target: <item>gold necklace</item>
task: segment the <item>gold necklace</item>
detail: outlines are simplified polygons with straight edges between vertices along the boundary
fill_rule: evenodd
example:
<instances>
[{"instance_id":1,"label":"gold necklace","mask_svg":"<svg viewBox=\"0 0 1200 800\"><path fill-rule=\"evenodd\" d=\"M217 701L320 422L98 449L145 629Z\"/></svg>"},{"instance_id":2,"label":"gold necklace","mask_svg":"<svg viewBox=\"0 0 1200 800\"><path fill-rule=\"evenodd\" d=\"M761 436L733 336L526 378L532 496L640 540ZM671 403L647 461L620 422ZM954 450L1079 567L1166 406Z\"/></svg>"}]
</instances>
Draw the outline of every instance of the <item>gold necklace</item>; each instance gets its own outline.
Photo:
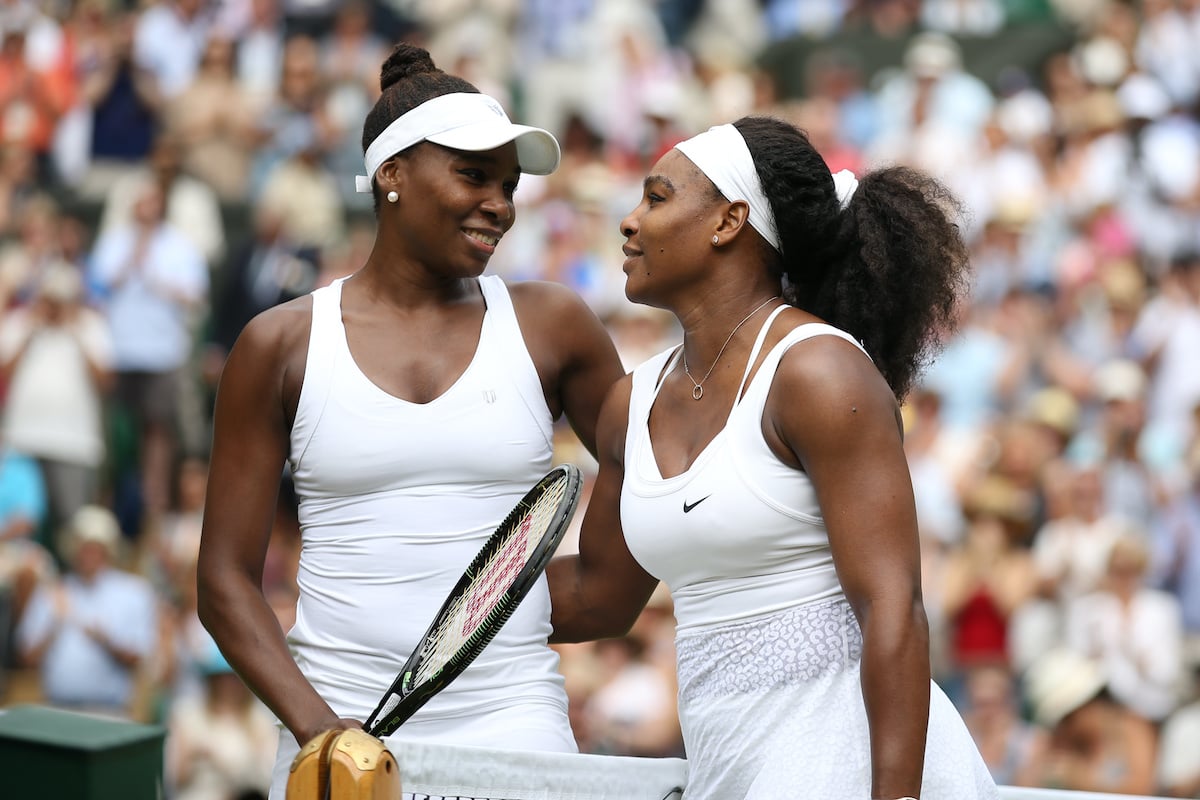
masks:
<instances>
[{"instance_id":1,"label":"gold necklace","mask_svg":"<svg viewBox=\"0 0 1200 800\"><path fill-rule=\"evenodd\" d=\"M708 379L727 346L740 327L760 310L774 300L779 299L778 295L769 298L752 311L735 326L720 349L712 364L701 380L697 382L689 371L686 359L686 346L684 350L682 360L684 371L688 378L694 385L692 396L694 400L700 400L703 395L703 385Z\"/></svg>"}]
</instances>

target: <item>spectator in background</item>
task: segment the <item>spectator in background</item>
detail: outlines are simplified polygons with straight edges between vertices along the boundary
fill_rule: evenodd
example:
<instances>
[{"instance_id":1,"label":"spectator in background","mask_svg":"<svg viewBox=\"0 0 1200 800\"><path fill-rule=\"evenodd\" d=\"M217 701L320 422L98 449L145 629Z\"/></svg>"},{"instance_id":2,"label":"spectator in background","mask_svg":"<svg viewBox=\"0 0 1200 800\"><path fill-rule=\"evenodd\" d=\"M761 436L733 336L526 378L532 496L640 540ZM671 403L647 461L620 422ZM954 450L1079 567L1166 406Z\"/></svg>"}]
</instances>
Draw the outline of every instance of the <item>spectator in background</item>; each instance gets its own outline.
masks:
<instances>
[{"instance_id":1,"label":"spectator in background","mask_svg":"<svg viewBox=\"0 0 1200 800\"><path fill-rule=\"evenodd\" d=\"M1099 471L1095 465L1081 465L1071 469L1069 492L1070 505L1065 517L1047 522L1034 536L1033 551L1038 570L1042 595L1064 605L1099 588L1107 571L1109 553L1114 543L1128 528L1128 522L1107 514L1103 485Z\"/></svg>"},{"instance_id":2,"label":"spectator in background","mask_svg":"<svg viewBox=\"0 0 1200 800\"><path fill-rule=\"evenodd\" d=\"M250 145L251 128L259 107L234 76L235 43L227 37L214 35L208 39L194 81L167 102L164 112L164 125L178 140L182 171L209 185L223 203L238 202L245 198L247 173L252 156Z\"/></svg>"},{"instance_id":3,"label":"spectator in background","mask_svg":"<svg viewBox=\"0 0 1200 800\"><path fill-rule=\"evenodd\" d=\"M133 41L133 54L137 63L152 74L164 98L170 99L184 91L193 81L202 56L212 23L212 5L206 0L152 0L138 15Z\"/></svg>"},{"instance_id":4,"label":"spectator in background","mask_svg":"<svg viewBox=\"0 0 1200 800\"><path fill-rule=\"evenodd\" d=\"M61 258L61 251L58 227L61 219L59 206L48 194L40 193L28 200L18 221L16 234L0 245L0 310L6 310L15 305L23 305L31 300L45 267Z\"/></svg>"},{"instance_id":5,"label":"spectator in background","mask_svg":"<svg viewBox=\"0 0 1200 800\"><path fill-rule=\"evenodd\" d=\"M95 54L81 63L83 97L90 110L90 144L87 167L80 181L80 193L89 198L104 198L112 181L139 166L151 151L163 102L163 95L154 74L133 58L133 41L136 16L132 11L115 14L102 29L105 33L96 43Z\"/></svg>"},{"instance_id":6,"label":"spectator in background","mask_svg":"<svg viewBox=\"0 0 1200 800\"><path fill-rule=\"evenodd\" d=\"M1150 794L1155 788L1156 733L1151 723L1131 712L1108 693L1101 667L1073 651L1057 648L1048 651L1033 664L1025 677L1024 688L1026 700L1031 704L1034 721L1050 732L1050 740L1047 749L1021 769L1016 784L1081 791L1138 794Z\"/></svg>"},{"instance_id":7,"label":"spectator in background","mask_svg":"<svg viewBox=\"0 0 1200 800\"><path fill-rule=\"evenodd\" d=\"M378 97L378 65L387 57L388 43L372 28L371 5L361 0L349 0L339 5L330 30L318 38L320 71L328 86L328 105L332 126L341 133L336 143L331 147L332 153L349 171L356 169L362 153L354 130Z\"/></svg>"},{"instance_id":8,"label":"spectator in background","mask_svg":"<svg viewBox=\"0 0 1200 800\"><path fill-rule=\"evenodd\" d=\"M17 642L24 665L39 669L43 699L52 706L128 718L134 715L140 667L155 648L157 604L151 585L143 578L115 567L121 545L121 532L113 512L98 506L86 506L68 523L61 546L70 569L60 578L36 590L17 629Z\"/></svg>"},{"instance_id":9,"label":"spectator in background","mask_svg":"<svg viewBox=\"0 0 1200 800\"><path fill-rule=\"evenodd\" d=\"M1072 457L1080 461L1097 464L1102 474L1107 513L1127 519L1139 525L1147 525L1164 497L1161 478L1151 469L1153 455L1146 452L1149 446L1144 437L1146 374L1136 362L1128 359L1115 359L1102 365L1094 377L1094 395L1099 404L1094 421L1077 436L1069 448Z\"/></svg>"},{"instance_id":10,"label":"spectator in background","mask_svg":"<svg viewBox=\"0 0 1200 800\"><path fill-rule=\"evenodd\" d=\"M1174 712L1164 721L1161 731L1157 769L1158 791L1170 797L1189 798L1200 796L1200 759L1196 759L1196 744L1200 739L1200 652L1191 665L1191 686L1188 694L1189 702Z\"/></svg>"},{"instance_id":11,"label":"spectator in background","mask_svg":"<svg viewBox=\"0 0 1200 800\"><path fill-rule=\"evenodd\" d=\"M275 96L281 76L284 46L284 34L279 0L248 0L248 18L243 26L238 26L226 31L227 35L239 43L235 54L237 80L256 102L265 103Z\"/></svg>"},{"instance_id":12,"label":"spectator in background","mask_svg":"<svg viewBox=\"0 0 1200 800\"><path fill-rule=\"evenodd\" d=\"M963 717L997 785L1014 785L1018 780L1020 771L1024 766L1042 758L1048 743L1046 732L1022 717L1013 674L1006 666L999 664L973 666L966 674Z\"/></svg>"},{"instance_id":13,"label":"spectator in background","mask_svg":"<svg viewBox=\"0 0 1200 800\"><path fill-rule=\"evenodd\" d=\"M1106 514L1102 480L1097 465L1079 465L1056 459L1045 465L1041 476L1046 520L1037 530L1032 540L1032 554L1038 578L1037 594L1015 611L1012 621L1011 653L1015 667L1022 671L1054 644L1062 641L1065 623L1064 616L1070 604L1076 599L1099 589L1106 573L1109 553L1116 540L1128 530L1129 522Z\"/></svg>"},{"instance_id":14,"label":"spectator in background","mask_svg":"<svg viewBox=\"0 0 1200 800\"><path fill-rule=\"evenodd\" d=\"M146 164L114 181L104 197L102 214L97 227L99 236L106 234L113 228L130 222L134 216L134 206L144 195L147 185L154 185L163 196L165 218L174 229L189 239L194 247L198 248L207 266L212 269L224 255L226 247L225 232L219 197L213 187L182 169L187 147L176 132L163 131L155 136Z\"/></svg>"},{"instance_id":15,"label":"spectator in background","mask_svg":"<svg viewBox=\"0 0 1200 800\"><path fill-rule=\"evenodd\" d=\"M1200 350L1200 250L1180 252L1171 261L1169 270L1160 283L1157 296L1145 304L1134 331L1134 336L1142 349L1150 380L1147 402L1148 426L1162 432L1176 442L1184 442L1192 432L1193 410L1200 402L1200 370L1196 369L1196 355Z\"/></svg>"},{"instance_id":16,"label":"spectator in background","mask_svg":"<svg viewBox=\"0 0 1200 800\"><path fill-rule=\"evenodd\" d=\"M0 378L8 382L7 398L0 415L0 439L38 460L49 499L48 530L57 531L83 506L96 501L100 487L100 471L106 451L102 403L111 386L113 347L108 325L103 316L84 303L83 277L78 267L63 260L49 264L39 276L31 302L0 319Z\"/></svg>"},{"instance_id":17,"label":"spectator in background","mask_svg":"<svg viewBox=\"0 0 1200 800\"><path fill-rule=\"evenodd\" d=\"M321 157L337 144L345 132L338 130L327 106L327 89L320 71L320 49L316 39L298 35L287 40L282 54L281 71L277 93L268 101L255 124L251 139L256 155L251 166L248 188L250 199L257 200L268 177L278 165L306 148L312 148Z\"/></svg>"},{"instance_id":18,"label":"spectator in background","mask_svg":"<svg viewBox=\"0 0 1200 800\"><path fill-rule=\"evenodd\" d=\"M333 246L345 235L345 211L343 198L335 177L325 165L323 147L314 128L299 127L293 131L286 147L278 151L283 159L276 162L265 175L256 202L263 213L271 214L281 221L283 236L298 247L317 250Z\"/></svg>"},{"instance_id":19,"label":"spectator in background","mask_svg":"<svg viewBox=\"0 0 1200 800\"><path fill-rule=\"evenodd\" d=\"M15 662L8 650L11 635L22 615L27 602L37 585L54 574L55 567L51 554L36 541L36 536L45 519L46 505L44 484L39 467L33 459L9 447L0 435L0 688L3 688L2 672Z\"/></svg>"},{"instance_id":20,"label":"spectator in background","mask_svg":"<svg viewBox=\"0 0 1200 800\"><path fill-rule=\"evenodd\" d=\"M1155 514L1151 530L1151 585L1169 592L1178 600L1182 614L1186 652L1193 663L1200 662L1200 448L1194 440L1187 459L1188 472L1186 484L1178 494Z\"/></svg>"},{"instance_id":21,"label":"spectator in background","mask_svg":"<svg viewBox=\"0 0 1200 800\"><path fill-rule=\"evenodd\" d=\"M1177 599L1167 593L1146 587L1143 583L1149 559L1143 537L1124 535L1115 542L1110 551L1105 579L1099 590L1080 597L1068 608L1064 639L1069 645L1099 665L1109 690L1116 700L1145 719L1158 724L1179 705L1184 669L1181 612Z\"/></svg>"},{"instance_id":22,"label":"spectator in background","mask_svg":"<svg viewBox=\"0 0 1200 800\"><path fill-rule=\"evenodd\" d=\"M142 570L166 596L175 598L184 593L194 596L194 587L187 584L194 583L194 569L199 550L200 536L208 474L208 461L206 457L191 455L181 458L173 474L172 502L154 541L145 548Z\"/></svg>"},{"instance_id":23,"label":"spectator in background","mask_svg":"<svg viewBox=\"0 0 1200 800\"><path fill-rule=\"evenodd\" d=\"M1023 542L1033 511L1031 494L1003 477L994 474L972 488L964 502L967 519L966 533L961 545L950 551L940 577L939 589L942 606L940 613L946 618L949 631L949 653L952 670L948 686L951 696L962 702L961 683L974 668L992 666L1008 667L1009 659L1009 625L1011 616L1035 594L1037 577L1031 556Z\"/></svg>"},{"instance_id":24,"label":"spectator in background","mask_svg":"<svg viewBox=\"0 0 1200 800\"><path fill-rule=\"evenodd\" d=\"M174 800L228 800L233 797L265 799L270 786L271 770L274 760L275 724L273 717L249 690L210 640L199 664L203 682L201 694L182 698L172 707L167 721L168 731L165 759L169 782L175 787Z\"/></svg>"},{"instance_id":25,"label":"spectator in background","mask_svg":"<svg viewBox=\"0 0 1200 800\"><path fill-rule=\"evenodd\" d=\"M42 188L37 176L36 161L32 152L28 146L18 142L0 143L0 237L10 237L17 230L19 222L30 202L42 194ZM0 298L0 308L4 299Z\"/></svg>"},{"instance_id":26,"label":"spectator in background","mask_svg":"<svg viewBox=\"0 0 1200 800\"><path fill-rule=\"evenodd\" d=\"M39 174L44 180L52 176L52 166L50 160L52 142L59 119L72 104L71 85L64 80L64 73L42 69L32 64L26 53L26 39L31 19L11 12L0 21L0 108L4 108L0 120L0 141L22 143L28 146L36 159Z\"/></svg>"},{"instance_id":27,"label":"spectator in background","mask_svg":"<svg viewBox=\"0 0 1200 800\"><path fill-rule=\"evenodd\" d=\"M206 375L214 385L226 357L244 326L257 314L280 303L308 293L315 287L320 254L316 248L297 244L286 229L285 214L264 202L254 209L253 224L245 240L235 246L219 272L214 286L212 312L208 327L208 345L206 353Z\"/></svg>"},{"instance_id":28,"label":"spectator in background","mask_svg":"<svg viewBox=\"0 0 1200 800\"><path fill-rule=\"evenodd\" d=\"M966 166L970 146L980 136L996 102L986 84L963 68L961 49L955 41L943 33L926 32L915 35L905 49L903 70L886 81L877 92L881 128L868 153L873 161L899 161L926 169L948 180L954 188L959 188L960 169Z\"/></svg>"},{"instance_id":29,"label":"spectator in background","mask_svg":"<svg viewBox=\"0 0 1200 800\"><path fill-rule=\"evenodd\" d=\"M106 0L75 0L69 3L62 3L58 9L62 24L55 23L55 35L44 37L52 42L45 57L50 69L64 88L64 110L57 123L51 146L55 181L65 185L78 186L85 176L89 165L92 129L91 108L85 88L87 76L96 69L112 36Z\"/></svg>"},{"instance_id":30,"label":"spectator in background","mask_svg":"<svg viewBox=\"0 0 1200 800\"><path fill-rule=\"evenodd\" d=\"M153 523L167 508L169 479L178 437L180 384L193 347L195 313L207 299L209 276L201 252L176 227L166 221L162 188L156 183L144 184L134 204L132 222L115 226L98 239L92 257L92 280L104 293L103 307L113 333L117 400L136 426L140 450L136 467L141 493L141 507Z\"/></svg>"}]
</instances>

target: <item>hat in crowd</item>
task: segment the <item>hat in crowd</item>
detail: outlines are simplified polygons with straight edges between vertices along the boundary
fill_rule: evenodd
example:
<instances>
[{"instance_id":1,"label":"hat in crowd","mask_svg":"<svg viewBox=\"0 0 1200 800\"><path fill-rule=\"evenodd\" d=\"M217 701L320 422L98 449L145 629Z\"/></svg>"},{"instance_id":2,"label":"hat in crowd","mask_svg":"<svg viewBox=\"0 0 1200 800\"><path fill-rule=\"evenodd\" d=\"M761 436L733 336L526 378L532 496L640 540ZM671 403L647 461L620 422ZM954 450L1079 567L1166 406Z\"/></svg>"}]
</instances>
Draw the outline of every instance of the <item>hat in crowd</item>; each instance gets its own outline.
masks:
<instances>
[{"instance_id":1,"label":"hat in crowd","mask_svg":"<svg viewBox=\"0 0 1200 800\"><path fill-rule=\"evenodd\" d=\"M960 68L961 62L961 51L958 44L951 37L938 32L926 32L915 35L904 54L904 65L917 76L935 78Z\"/></svg>"},{"instance_id":2,"label":"hat in crowd","mask_svg":"<svg viewBox=\"0 0 1200 800\"><path fill-rule=\"evenodd\" d=\"M964 511L970 516L992 517L1007 521L1020 523L1031 521L1034 513L1034 500L1028 491L1021 488L1010 478L997 474L991 474L976 483L966 491L963 500Z\"/></svg>"},{"instance_id":3,"label":"hat in crowd","mask_svg":"<svg viewBox=\"0 0 1200 800\"><path fill-rule=\"evenodd\" d=\"M1046 652L1031 664L1024 677L1023 688L1035 722L1047 728L1052 728L1069 715L1096 697L1107 685L1100 666L1095 662L1068 648L1060 647Z\"/></svg>"},{"instance_id":4,"label":"hat in crowd","mask_svg":"<svg viewBox=\"0 0 1200 800\"><path fill-rule=\"evenodd\" d=\"M1146 279L1138 266L1130 260L1121 259L1109 262L1100 269L1099 278L1105 297L1112 308L1137 311L1145 303L1147 290Z\"/></svg>"},{"instance_id":5,"label":"hat in crowd","mask_svg":"<svg viewBox=\"0 0 1200 800\"><path fill-rule=\"evenodd\" d=\"M83 293L83 280L80 270L68 262L59 260L52 262L45 267L37 284L37 296L60 303L69 303L79 300Z\"/></svg>"},{"instance_id":6,"label":"hat in crowd","mask_svg":"<svg viewBox=\"0 0 1200 800\"><path fill-rule=\"evenodd\" d=\"M1138 364L1128 359L1115 359L1104 364L1095 374L1094 383L1097 395L1103 402L1118 401L1133 401L1141 399L1144 395L1147 381L1146 374Z\"/></svg>"},{"instance_id":7,"label":"hat in crowd","mask_svg":"<svg viewBox=\"0 0 1200 800\"><path fill-rule=\"evenodd\" d=\"M1053 131L1055 113L1052 105L1040 91L1024 90L1000 101L996 112L999 125L1007 136L1019 142L1026 143Z\"/></svg>"},{"instance_id":8,"label":"hat in crowd","mask_svg":"<svg viewBox=\"0 0 1200 800\"><path fill-rule=\"evenodd\" d=\"M89 542L95 542L103 545L111 558L118 556L121 543L121 533L118 521L114 513L105 507L96 505L85 505L78 510L67 524L63 533L60 549L67 558L72 557L80 545Z\"/></svg>"},{"instance_id":9,"label":"hat in crowd","mask_svg":"<svg viewBox=\"0 0 1200 800\"><path fill-rule=\"evenodd\" d=\"M1095 86L1111 87L1116 86L1127 73L1129 68L1129 57L1124 46L1112 36L1098 36L1084 42L1077 47L1073 55L1078 70L1087 81Z\"/></svg>"},{"instance_id":10,"label":"hat in crowd","mask_svg":"<svg viewBox=\"0 0 1200 800\"><path fill-rule=\"evenodd\" d=\"M1085 134L1111 130L1121 125L1125 120L1125 112L1115 93L1107 89L1093 89L1088 94L1064 107L1062 114L1062 125L1064 132L1072 134Z\"/></svg>"},{"instance_id":11,"label":"hat in crowd","mask_svg":"<svg viewBox=\"0 0 1200 800\"><path fill-rule=\"evenodd\" d=\"M1156 78L1144 73L1132 73L1118 87L1116 95L1127 117L1133 119L1152 120L1166 115L1172 109L1172 101L1166 90Z\"/></svg>"},{"instance_id":12,"label":"hat in crowd","mask_svg":"<svg viewBox=\"0 0 1200 800\"><path fill-rule=\"evenodd\" d=\"M1029 400L1026 417L1029 421L1045 425L1064 436L1070 436L1075 433L1079 418L1079 405L1070 392L1060 387L1052 386L1037 391Z\"/></svg>"}]
</instances>

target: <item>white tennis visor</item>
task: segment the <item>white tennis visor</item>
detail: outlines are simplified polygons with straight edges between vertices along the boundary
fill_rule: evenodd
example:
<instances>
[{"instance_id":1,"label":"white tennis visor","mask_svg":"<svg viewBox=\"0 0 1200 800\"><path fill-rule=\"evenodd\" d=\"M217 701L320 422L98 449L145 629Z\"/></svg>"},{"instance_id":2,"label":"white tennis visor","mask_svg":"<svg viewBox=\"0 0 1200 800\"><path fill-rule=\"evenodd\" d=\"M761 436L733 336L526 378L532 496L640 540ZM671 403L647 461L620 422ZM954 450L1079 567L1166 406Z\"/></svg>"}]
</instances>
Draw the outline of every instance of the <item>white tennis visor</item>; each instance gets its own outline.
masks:
<instances>
[{"instance_id":1,"label":"white tennis visor","mask_svg":"<svg viewBox=\"0 0 1200 800\"><path fill-rule=\"evenodd\" d=\"M356 191L364 193L371 193L374 176L380 165L397 154L422 141L427 141L452 149L475 152L491 150L515 141L520 171L536 175L548 175L558 167L561 154L559 144L553 135L544 129L512 123L502 107L494 98L480 93L453 93L434 98L414 108L393 121L367 148L364 158L366 174L356 176Z\"/></svg>"}]
</instances>

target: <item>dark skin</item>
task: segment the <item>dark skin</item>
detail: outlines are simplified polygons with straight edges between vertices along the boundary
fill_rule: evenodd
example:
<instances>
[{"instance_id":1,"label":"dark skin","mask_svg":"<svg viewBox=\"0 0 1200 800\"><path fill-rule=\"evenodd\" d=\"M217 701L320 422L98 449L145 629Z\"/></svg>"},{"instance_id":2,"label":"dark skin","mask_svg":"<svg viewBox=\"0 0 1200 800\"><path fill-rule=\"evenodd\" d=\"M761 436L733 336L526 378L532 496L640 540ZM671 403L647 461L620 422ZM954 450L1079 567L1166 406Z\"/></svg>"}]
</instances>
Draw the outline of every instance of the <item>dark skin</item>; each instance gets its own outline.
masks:
<instances>
[{"instance_id":1,"label":"dark skin","mask_svg":"<svg viewBox=\"0 0 1200 800\"><path fill-rule=\"evenodd\" d=\"M915 509L895 395L871 362L845 340L821 335L792 346L781 360L761 421L764 439L781 462L806 473L814 485L828 531L836 572L863 631L862 691L871 729L872 798L919 797L929 705L930 668L927 623L920 595L919 551ZM705 384L702 401L691 394L738 321L778 292L779 278L763 263L761 238L747 223L747 205L714 196L710 181L682 154L674 150L661 159L646 182L642 203L623 221L629 299L673 311L684 329L684 348L693 380L676 364L666 376L648 420L654 455L664 479L684 473L724 426L759 326L779 299L757 313L734 335ZM602 411L598 438L599 472L582 526L578 556L556 558L549 567L555 641L574 641L623 635L635 621L657 583L631 556L623 538L619 509L631 379L626 376L612 389ZM818 319L799 309L786 309L772 324L759 359L792 328Z\"/></svg>"},{"instance_id":2,"label":"dark skin","mask_svg":"<svg viewBox=\"0 0 1200 800\"><path fill-rule=\"evenodd\" d=\"M478 346L485 306L477 278L485 270L496 240L513 225L515 214L512 198L519 175L514 144L483 153L465 153L423 143L383 164L376 175L377 193L398 192L398 203L381 200L378 238L366 264L343 284L342 311L349 347L360 370L382 390L411 402L428 403L446 392L466 370ZM198 571L199 615L236 671L302 744L330 729L362 728L360 720L340 719L304 678L288 652L284 634L261 589L263 570L281 475L289 450L289 434L303 383L311 319L311 297L304 297L266 311L250 322L230 353L218 390L214 421L214 440ZM539 374L552 416L565 415L584 445L595 453L596 423L604 393L623 372L616 350L599 320L576 295L561 285L532 282L509 287L525 343Z\"/></svg>"}]
</instances>

